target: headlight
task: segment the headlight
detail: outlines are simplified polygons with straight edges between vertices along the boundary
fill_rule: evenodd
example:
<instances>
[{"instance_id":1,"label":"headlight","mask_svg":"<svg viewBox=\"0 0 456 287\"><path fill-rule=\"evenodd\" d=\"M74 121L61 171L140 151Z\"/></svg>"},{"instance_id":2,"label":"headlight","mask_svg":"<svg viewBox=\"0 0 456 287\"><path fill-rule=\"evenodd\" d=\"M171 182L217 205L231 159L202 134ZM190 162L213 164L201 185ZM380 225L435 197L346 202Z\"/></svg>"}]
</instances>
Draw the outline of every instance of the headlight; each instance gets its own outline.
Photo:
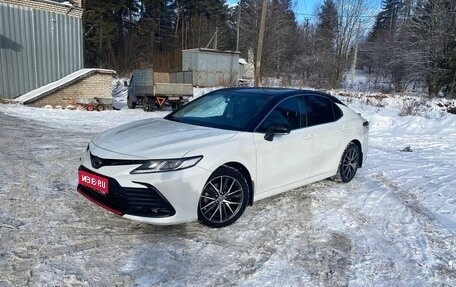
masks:
<instances>
[{"instance_id":1,"label":"headlight","mask_svg":"<svg viewBox=\"0 0 456 287\"><path fill-rule=\"evenodd\" d=\"M89 150L90 143L89 143L86 148L83 152L79 158L80 162L82 162Z\"/></svg>"},{"instance_id":2,"label":"headlight","mask_svg":"<svg viewBox=\"0 0 456 287\"><path fill-rule=\"evenodd\" d=\"M151 160L147 161L143 164L131 172L131 174L138 174L149 173L162 172L179 170L192 167L196 165L204 156L198 156L196 157L183 158L175 159L155 160Z\"/></svg>"}]
</instances>

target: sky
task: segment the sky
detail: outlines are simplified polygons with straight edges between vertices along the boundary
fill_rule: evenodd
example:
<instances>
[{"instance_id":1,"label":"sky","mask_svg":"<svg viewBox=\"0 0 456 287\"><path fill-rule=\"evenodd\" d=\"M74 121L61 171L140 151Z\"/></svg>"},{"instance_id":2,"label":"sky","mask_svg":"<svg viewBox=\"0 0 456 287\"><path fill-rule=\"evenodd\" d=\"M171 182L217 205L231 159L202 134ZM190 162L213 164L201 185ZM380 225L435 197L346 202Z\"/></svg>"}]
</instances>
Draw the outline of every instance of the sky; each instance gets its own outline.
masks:
<instances>
[{"instance_id":1,"label":"sky","mask_svg":"<svg viewBox=\"0 0 456 287\"><path fill-rule=\"evenodd\" d=\"M315 15L317 10L322 4L325 0L293 0L293 5L297 21L300 23L304 22L308 17L310 22L315 21ZM370 6L372 10L376 11L380 8L380 4L381 0L369 0ZM226 2L231 5L236 5L238 2L238 0L227 0ZM370 15L375 15L376 13L374 12Z\"/></svg>"},{"instance_id":2,"label":"sky","mask_svg":"<svg viewBox=\"0 0 456 287\"><path fill-rule=\"evenodd\" d=\"M306 20L304 19L307 17L313 18L312 13L313 15L317 7L321 6L321 3L325 0L293 0L294 6L294 11L295 11L298 22L302 22ZM227 0L226 2L232 5L238 4L238 0Z\"/></svg>"}]
</instances>

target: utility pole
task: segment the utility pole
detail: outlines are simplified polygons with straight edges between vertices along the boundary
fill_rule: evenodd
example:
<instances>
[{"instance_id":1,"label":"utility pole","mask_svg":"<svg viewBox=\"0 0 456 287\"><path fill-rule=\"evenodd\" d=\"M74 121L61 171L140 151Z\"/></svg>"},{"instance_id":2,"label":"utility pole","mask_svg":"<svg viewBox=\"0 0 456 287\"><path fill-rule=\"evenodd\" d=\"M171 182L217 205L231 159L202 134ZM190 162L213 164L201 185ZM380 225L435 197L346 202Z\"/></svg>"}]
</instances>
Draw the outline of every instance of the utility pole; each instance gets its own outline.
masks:
<instances>
[{"instance_id":1,"label":"utility pole","mask_svg":"<svg viewBox=\"0 0 456 287\"><path fill-rule=\"evenodd\" d=\"M308 27L309 25L309 21L312 19L309 17L305 17L304 19L306 22L305 27Z\"/></svg>"},{"instance_id":2,"label":"utility pole","mask_svg":"<svg viewBox=\"0 0 456 287\"><path fill-rule=\"evenodd\" d=\"M183 51L184 49L184 45L185 41L184 36L184 16L182 11L182 22L181 29L182 29L181 33L182 49Z\"/></svg>"},{"instance_id":3,"label":"utility pole","mask_svg":"<svg viewBox=\"0 0 456 287\"><path fill-rule=\"evenodd\" d=\"M258 87L261 83L260 82L260 74L261 64L262 52L264 36L265 24L267 8L268 0L263 0L261 15L259 31L258 43L256 59L255 74L255 80L254 85Z\"/></svg>"},{"instance_id":4,"label":"utility pole","mask_svg":"<svg viewBox=\"0 0 456 287\"><path fill-rule=\"evenodd\" d=\"M353 59L351 67L351 70L350 81L353 86L354 82L356 70L356 68L358 49L359 37L360 31L361 19L359 19L358 22L358 26L356 34L356 39L354 52Z\"/></svg>"},{"instance_id":5,"label":"utility pole","mask_svg":"<svg viewBox=\"0 0 456 287\"><path fill-rule=\"evenodd\" d=\"M218 28L217 26L214 34L210 40L205 47L206 48L207 48L211 45L212 41L214 41L213 45L213 49L216 50L218 49Z\"/></svg>"},{"instance_id":6,"label":"utility pole","mask_svg":"<svg viewBox=\"0 0 456 287\"><path fill-rule=\"evenodd\" d=\"M218 48L218 27L216 27L214 42L214 50L217 50Z\"/></svg>"},{"instance_id":7,"label":"utility pole","mask_svg":"<svg viewBox=\"0 0 456 287\"><path fill-rule=\"evenodd\" d=\"M240 32L240 28L241 14L241 1L238 1L238 7L237 24L237 29L236 46L236 51L239 51Z\"/></svg>"}]
</instances>

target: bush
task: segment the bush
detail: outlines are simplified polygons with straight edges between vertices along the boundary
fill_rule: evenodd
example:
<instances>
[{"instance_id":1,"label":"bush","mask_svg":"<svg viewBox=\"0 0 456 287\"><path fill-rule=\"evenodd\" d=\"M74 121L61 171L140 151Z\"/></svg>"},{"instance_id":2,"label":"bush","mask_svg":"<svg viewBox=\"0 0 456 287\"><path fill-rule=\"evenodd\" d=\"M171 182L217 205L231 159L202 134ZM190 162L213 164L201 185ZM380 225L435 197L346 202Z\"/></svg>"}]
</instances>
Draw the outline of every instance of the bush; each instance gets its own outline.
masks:
<instances>
[{"instance_id":1,"label":"bush","mask_svg":"<svg viewBox=\"0 0 456 287\"><path fill-rule=\"evenodd\" d=\"M412 100L406 100L403 105L399 113L399 116L427 116L427 109L431 107L428 105L424 99L419 100L415 99L410 99Z\"/></svg>"}]
</instances>

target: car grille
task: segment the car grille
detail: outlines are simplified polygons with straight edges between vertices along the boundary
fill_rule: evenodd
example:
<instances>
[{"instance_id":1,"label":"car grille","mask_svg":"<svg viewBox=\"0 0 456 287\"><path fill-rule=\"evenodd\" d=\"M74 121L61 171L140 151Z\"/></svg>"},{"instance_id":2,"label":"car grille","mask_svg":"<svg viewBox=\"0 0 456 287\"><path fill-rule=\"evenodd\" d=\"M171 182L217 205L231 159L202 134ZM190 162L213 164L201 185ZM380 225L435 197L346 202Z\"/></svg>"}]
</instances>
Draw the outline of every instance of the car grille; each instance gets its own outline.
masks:
<instances>
[{"instance_id":1,"label":"car grille","mask_svg":"<svg viewBox=\"0 0 456 287\"><path fill-rule=\"evenodd\" d=\"M98 157L90 153L90 157L91 163L93 168L98 169L102 167L103 166L108 166L127 165L135 165L142 164L147 161L143 160L130 160L110 159L106 159Z\"/></svg>"},{"instance_id":2,"label":"car grille","mask_svg":"<svg viewBox=\"0 0 456 287\"><path fill-rule=\"evenodd\" d=\"M171 205L160 193L154 186L138 182L138 184L143 184L146 188L132 188L122 187L116 180L93 172L82 166L80 166L80 170L107 178L109 182L108 184L109 190L108 194L103 194L91 188L79 184L77 190L83 195L97 204L117 214L121 215L126 214L145 217L167 217L172 216L176 213L174 209Z\"/></svg>"}]
</instances>

